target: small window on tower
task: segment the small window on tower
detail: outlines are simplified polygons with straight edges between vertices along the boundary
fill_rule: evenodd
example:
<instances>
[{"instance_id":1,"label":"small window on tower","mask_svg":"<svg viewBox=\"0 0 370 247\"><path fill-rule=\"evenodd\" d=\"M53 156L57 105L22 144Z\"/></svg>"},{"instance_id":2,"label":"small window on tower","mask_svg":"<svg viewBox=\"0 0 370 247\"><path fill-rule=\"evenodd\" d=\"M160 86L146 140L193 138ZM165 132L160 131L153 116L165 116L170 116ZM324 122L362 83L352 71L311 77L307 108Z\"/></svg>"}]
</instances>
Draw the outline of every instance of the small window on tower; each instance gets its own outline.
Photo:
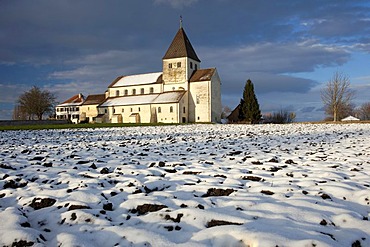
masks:
<instances>
[{"instance_id":1,"label":"small window on tower","mask_svg":"<svg viewBox=\"0 0 370 247\"><path fill-rule=\"evenodd\" d=\"M200 98L198 94L196 97L196 104L200 104Z\"/></svg>"},{"instance_id":2,"label":"small window on tower","mask_svg":"<svg viewBox=\"0 0 370 247\"><path fill-rule=\"evenodd\" d=\"M172 68L172 63L169 63L168 66L168 68Z\"/></svg>"},{"instance_id":3,"label":"small window on tower","mask_svg":"<svg viewBox=\"0 0 370 247\"><path fill-rule=\"evenodd\" d=\"M181 66L181 62L177 62L177 68L180 68Z\"/></svg>"}]
</instances>

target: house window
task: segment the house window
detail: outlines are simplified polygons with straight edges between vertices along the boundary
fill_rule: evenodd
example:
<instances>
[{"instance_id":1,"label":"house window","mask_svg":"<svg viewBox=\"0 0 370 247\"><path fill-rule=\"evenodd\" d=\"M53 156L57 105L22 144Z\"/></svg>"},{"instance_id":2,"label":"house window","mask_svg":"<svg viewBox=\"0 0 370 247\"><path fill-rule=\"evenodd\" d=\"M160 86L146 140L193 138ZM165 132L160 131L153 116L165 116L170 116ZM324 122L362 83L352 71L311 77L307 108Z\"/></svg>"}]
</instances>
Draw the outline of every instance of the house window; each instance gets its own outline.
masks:
<instances>
[{"instance_id":1,"label":"house window","mask_svg":"<svg viewBox=\"0 0 370 247\"><path fill-rule=\"evenodd\" d=\"M113 110L113 115L115 112L115 108L111 109Z\"/></svg>"},{"instance_id":2,"label":"house window","mask_svg":"<svg viewBox=\"0 0 370 247\"><path fill-rule=\"evenodd\" d=\"M174 112L173 111L173 107L171 105L170 109L170 113Z\"/></svg>"},{"instance_id":3,"label":"house window","mask_svg":"<svg viewBox=\"0 0 370 247\"><path fill-rule=\"evenodd\" d=\"M197 64L195 64L195 70L197 70Z\"/></svg>"},{"instance_id":4,"label":"house window","mask_svg":"<svg viewBox=\"0 0 370 247\"><path fill-rule=\"evenodd\" d=\"M128 89L124 90L124 95L126 95L127 97L128 93L128 90L126 90Z\"/></svg>"},{"instance_id":5,"label":"house window","mask_svg":"<svg viewBox=\"0 0 370 247\"><path fill-rule=\"evenodd\" d=\"M193 69L193 64L194 63L190 62L190 68Z\"/></svg>"},{"instance_id":6,"label":"house window","mask_svg":"<svg viewBox=\"0 0 370 247\"><path fill-rule=\"evenodd\" d=\"M183 113L186 113L186 107L183 107Z\"/></svg>"},{"instance_id":7,"label":"house window","mask_svg":"<svg viewBox=\"0 0 370 247\"><path fill-rule=\"evenodd\" d=\"M154 92L154 88L152 87L150 87L150 93L153 93Z\"/></svg>"},{"instance_id":8,"label":"house window","mask_svg":"<svg viewBox=\"0 0 370 247\"><path fill-rule=\"evenodd\" d=\"M158 113L161 113L161 107L158 107Z\"/></svg>"},{"instance_id":9,"label":"house window","mask_svg":"<svg viewBox=\"0 0 370 247\"><path fill-rule=\"evenodd\" d=\"M119 90L116 90L116 96L119 96Z\"/></svg>"},{"instance_id":10,"label":"house window","mask_svg":"<svg viewBox=\"0 0 370 247\"><path fill-rule=\"evenodd\" d=\"M76 111L79 111L79 107L76 107Z\"/></svg>"},{"instance_id":11,"label":"house window","mask_svg":"<svg viewBox=\"0 0 370 247\"><path fill-rule=\"evenodd\" d=\"M140 111L140 106L138 109L139 113Z\"/></svg>"},{"instance_id":12,"label":"house window","mask_svg":"<svg viewBox=\"0 0 370 247\"><path fill-rule=\"evenodd\" d=\"M107 113L107 109L106 110L105 108L104 113Z\"/></svg>"},{"instance_id":13,"label":"house window","mask_svg":"<svg viewBox=\"0 0 370 247\"><path fill-rule=\"evenodd\" d=\"M132 89L132 95L136 95L136 89Z\"/></svg>"},{"instance_id":14,"label":"house window","mask_svg":"<svg viewBox=\"0 0 370 247\"><path fill-rule=\"evenodd\" d=\"M168 68L172 68L172 63L169 63L168 66Z\"/></svg>"},{"instance_id":15,"label":"house window","mask_svg":"<svg viewBox=\"0 0 370 247\"><path fill-rule=\"evenodd\" d=\"M198 115L197 120L200 120L200 117Z\"/></svg>"},{"instance_id":16,"label":"house window","mask_svg":"<svg viewBox=\"0 0 370 247\"><path fill-rule=\"evenodd\" d=\"M133 112L133 108L130 108L130 111Z\"/></svg>"},{"instance_id":17,"label":"house window","mask_svg":"<svg viewBox=\"0 0 370 247\"><path fill-rule=\"evenodd\" d=\"M141 88L140 92L142 93L140 94L144 94L144 88Z\"/></svg>"},{"instance_id":18,"label":"house window","mask_svg":"<svg viewBox=\"0 0 370 247\"><path fill-rule=\"evenodd\" d=\"M181 66L181 62L177 62L177 68L180 68Z\"/></svg>"}]
</instances>

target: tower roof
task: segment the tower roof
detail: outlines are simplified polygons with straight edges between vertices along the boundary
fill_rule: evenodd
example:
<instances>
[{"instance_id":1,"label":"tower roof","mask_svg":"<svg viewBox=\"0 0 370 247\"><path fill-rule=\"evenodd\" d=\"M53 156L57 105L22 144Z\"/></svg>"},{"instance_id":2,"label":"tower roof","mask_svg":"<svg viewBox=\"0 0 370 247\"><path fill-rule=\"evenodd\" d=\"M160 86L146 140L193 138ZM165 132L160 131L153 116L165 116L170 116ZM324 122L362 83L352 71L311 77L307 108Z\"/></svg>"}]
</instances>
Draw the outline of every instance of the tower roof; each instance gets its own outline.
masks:
<instances>
[{"instance_id":1,"label":"tower roof","mask_svg":"<svg viewBox=\"0 0 370 247\"><path fill-rule=\"evenodd\" d=\"M167 59L184 57L188 57L197 61L200 62L200 61L185 32L183 28L181 26L164 56L163 59Z\"/></svg>"}]
</instances>

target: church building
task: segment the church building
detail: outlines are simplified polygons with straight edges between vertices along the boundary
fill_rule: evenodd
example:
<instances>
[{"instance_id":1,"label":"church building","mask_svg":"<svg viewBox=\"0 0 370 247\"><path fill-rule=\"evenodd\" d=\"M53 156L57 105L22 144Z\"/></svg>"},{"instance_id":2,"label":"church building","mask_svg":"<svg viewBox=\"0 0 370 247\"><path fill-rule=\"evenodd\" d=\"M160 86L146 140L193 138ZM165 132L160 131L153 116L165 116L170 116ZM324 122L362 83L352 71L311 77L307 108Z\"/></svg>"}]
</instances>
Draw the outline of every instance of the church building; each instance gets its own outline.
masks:
<instances>
[{"instance_id":1,"label":"church building","mask_svg":"<svg viewBox=\"0 0 370 247\"><path fill-rule=\"evenodd\" d=\"M221 82L218 74L216 68L201 69L201 62L181 25L167 51L162 59L163 68L162 72L158 72L142 74L121 76L117 77L109 86L105 94L105 100L97 106L96 116L90 116L89 121L100 122L123 123L185 123L208 122L221 122ZM87 116L89 113L81 111L81 116Z\"/></svg>"}]
</instances>

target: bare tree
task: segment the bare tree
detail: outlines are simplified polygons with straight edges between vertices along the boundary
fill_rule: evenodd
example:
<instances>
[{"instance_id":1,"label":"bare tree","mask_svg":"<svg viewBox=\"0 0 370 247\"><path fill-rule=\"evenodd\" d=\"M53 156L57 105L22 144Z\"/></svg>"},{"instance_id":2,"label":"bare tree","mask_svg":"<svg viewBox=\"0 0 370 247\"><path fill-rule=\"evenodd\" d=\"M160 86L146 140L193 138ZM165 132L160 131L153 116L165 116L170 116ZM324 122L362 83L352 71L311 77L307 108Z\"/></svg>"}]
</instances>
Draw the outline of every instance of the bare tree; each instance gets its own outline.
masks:
<instances>
[{"instance_id":1,"label":"bare tree","mask_svg":"<svg viewBox=\"0 0 370 247\"><path fill-rule=\"evenodd\" d=\"M325 88L321 90L321 98L324 104L327 114L332 116L334 121L338 121L342 114L345 114L347 108L351 108L351 101L354 97L354 92L350 88L350 81L348 77L341 73L335 72L333 76L327 83Z\"/></svg>"},{"instance_id":2,"label":"bare tree","mask_svg":"<svg viewBox=\"0 0 370 247\"><path fill-rule=\"evenodd\" d=\"M223 106L222 109L221 117L222 119L226 119L230 114L232 111L230 107L228 106Z\"/></svg>"},{"instance_id":3,"label":"bare tree","mask_svg":"<svg viewBox=\"0 0 370 247\"><path fill-rule=\"evenodd\" d=\"M35 86L33 88L19 96L18 102L21 109L28 115L29 119L32 119L35 115L38 120L41 120L44 114L53 112L54 108L55 101L55 97L52 93L47 90L42 90Z\"/></svg>"},{"instance_id":4,"label":"bare tree","mask_svg":"<svg viewBox=\"0 0 370 247\"><path fill-rule=\"evenodd\" d=\"M359 112L358 110L361 120L370 120L370 102L368 102L363 104L362 104L359 109Z\"/></svg>"}]
</instances>

